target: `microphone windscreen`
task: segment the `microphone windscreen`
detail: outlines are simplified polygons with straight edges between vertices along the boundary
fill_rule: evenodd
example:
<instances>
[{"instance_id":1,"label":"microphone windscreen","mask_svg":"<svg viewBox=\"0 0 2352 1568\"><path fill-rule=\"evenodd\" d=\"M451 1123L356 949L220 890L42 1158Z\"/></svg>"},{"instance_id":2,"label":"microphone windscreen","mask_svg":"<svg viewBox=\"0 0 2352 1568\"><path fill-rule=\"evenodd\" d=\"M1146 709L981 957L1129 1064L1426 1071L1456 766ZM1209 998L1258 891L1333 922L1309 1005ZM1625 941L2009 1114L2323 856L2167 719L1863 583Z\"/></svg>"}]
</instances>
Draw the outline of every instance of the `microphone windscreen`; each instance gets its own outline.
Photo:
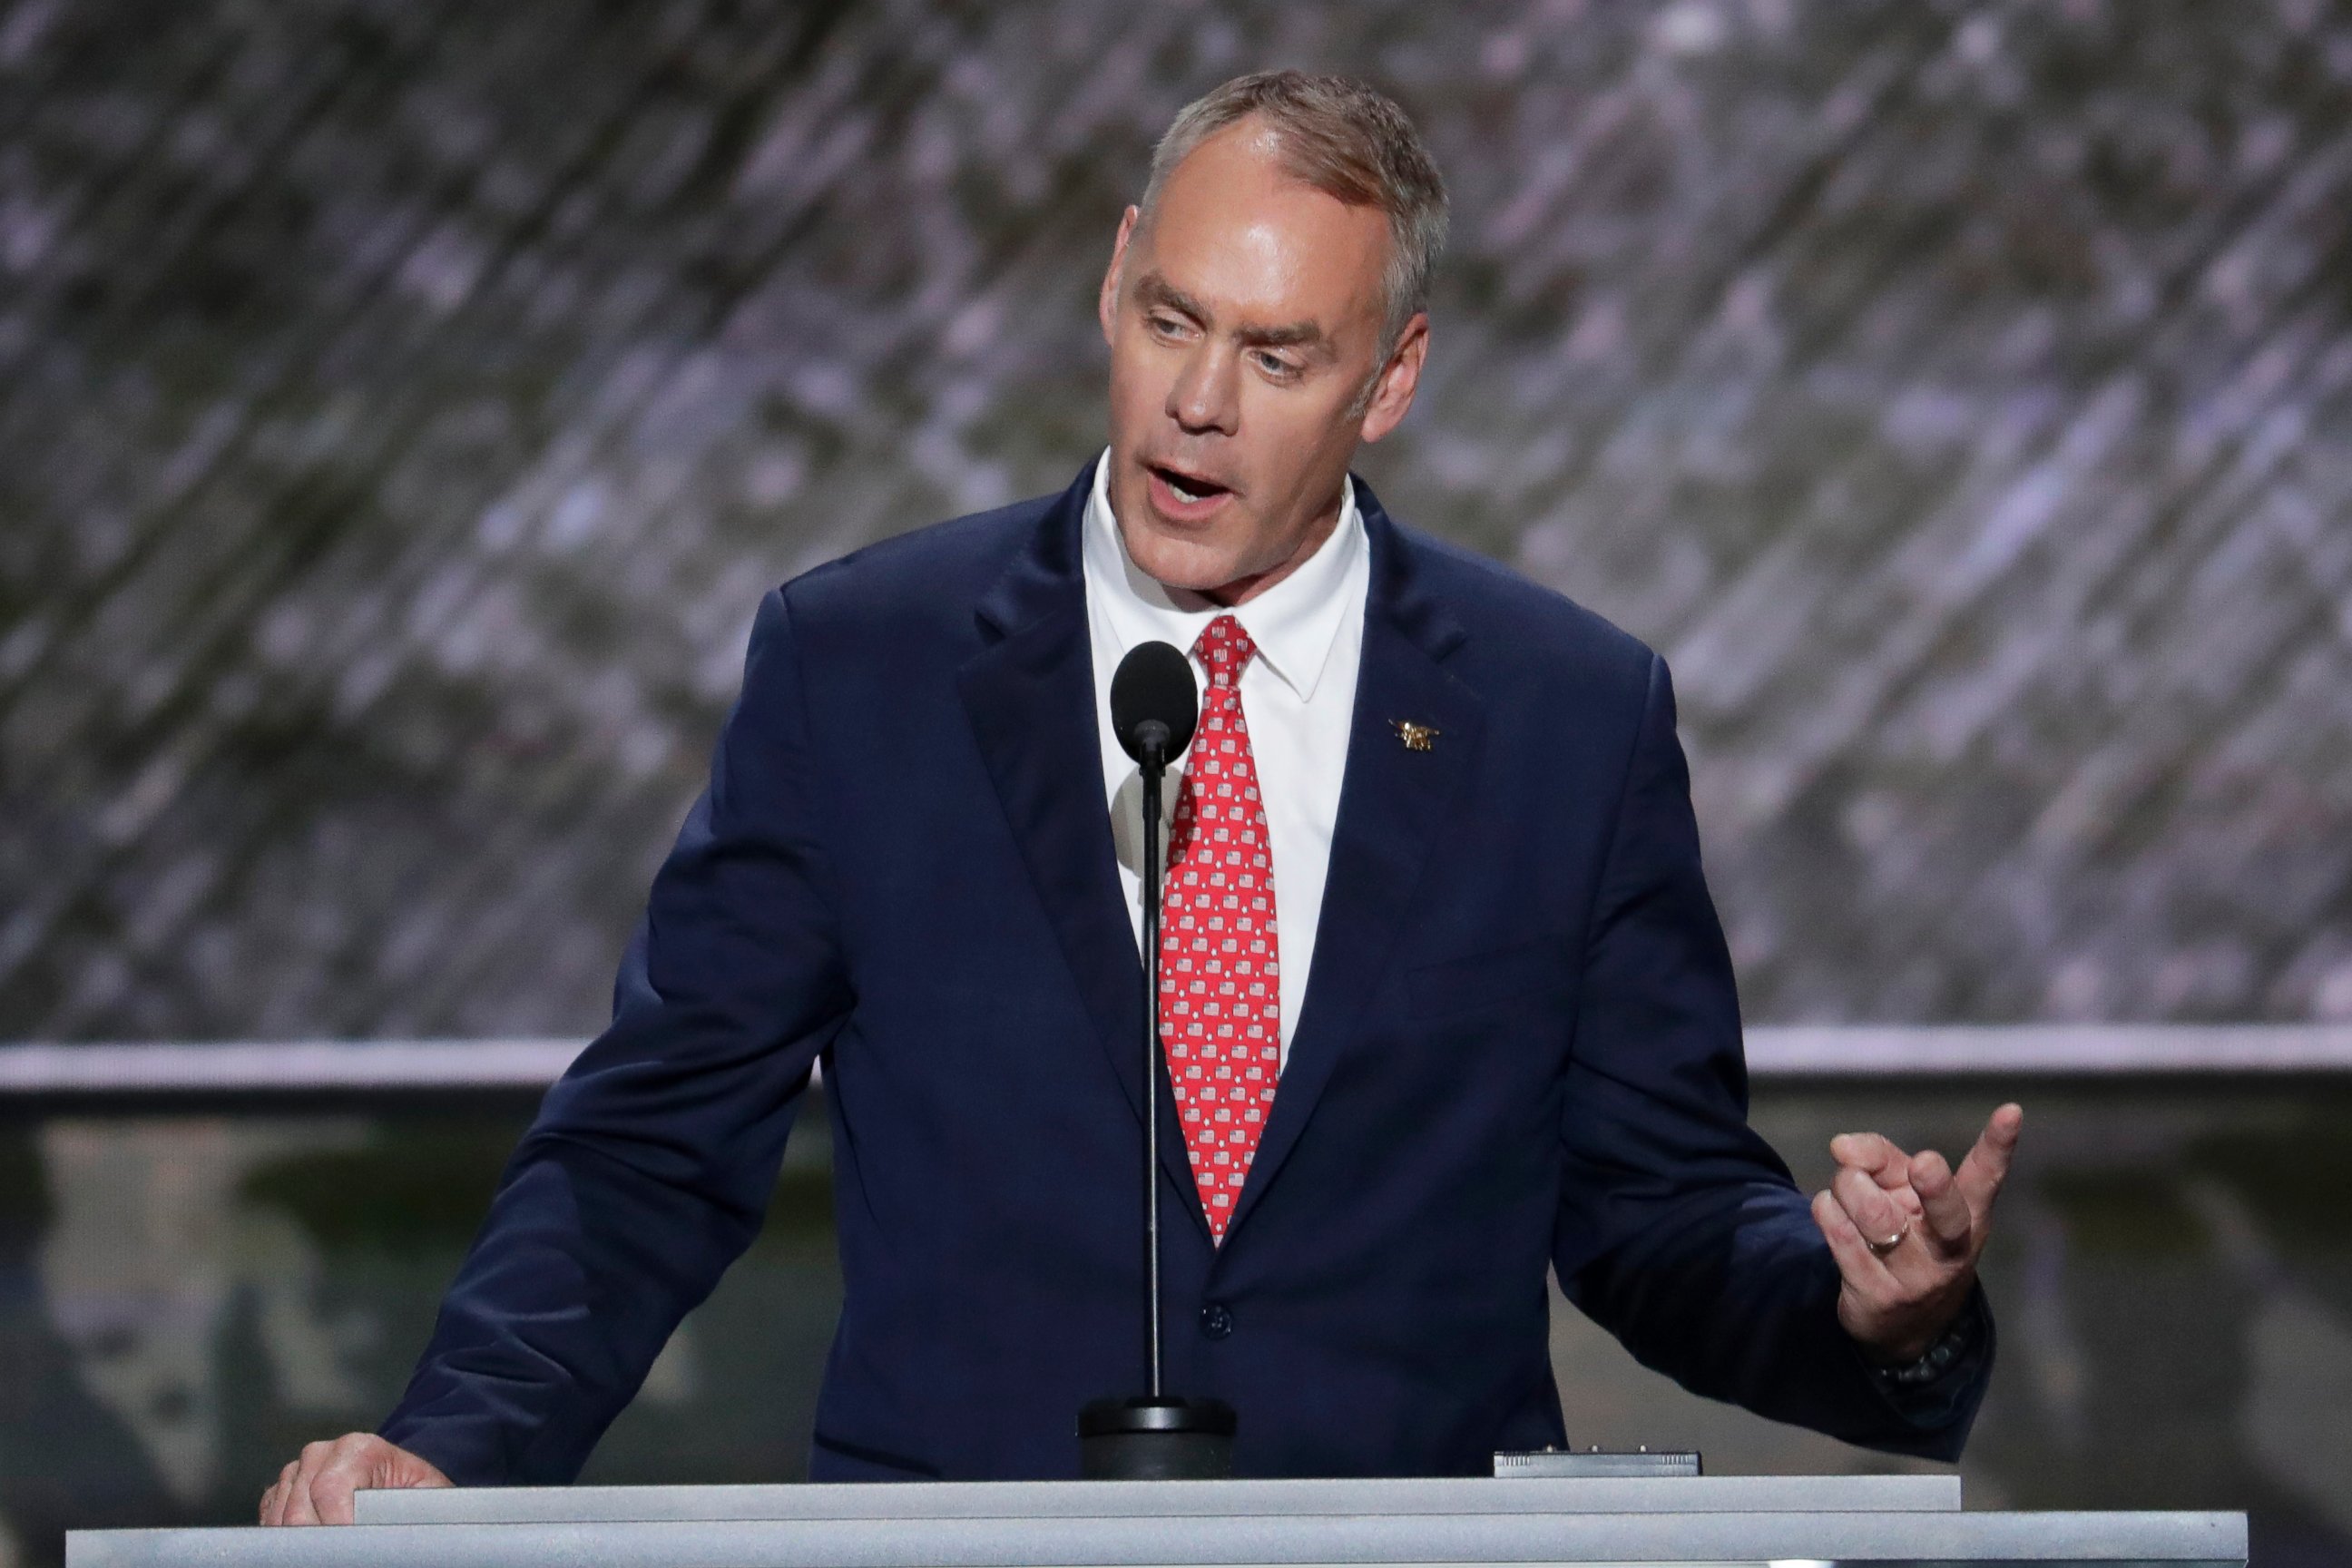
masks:
<instances>
[{"instance_id":1,"label":"microphone windscreen","mask_svg":"<svg viewBox=\"0 0 2352 1568\"><path fill-rule=\"evenodd\" d=\"M1136 646L1122 658L1112 679L1109 700L1113 729L1125 751L1139 763L1143 759L1138 727L1154 720L1167 726L1169 736L1162 761L1173 761L1189 745L1198 721L1198 693L1188 657L1170 643L1151 640Z\"/></svg>"}]
</instances>

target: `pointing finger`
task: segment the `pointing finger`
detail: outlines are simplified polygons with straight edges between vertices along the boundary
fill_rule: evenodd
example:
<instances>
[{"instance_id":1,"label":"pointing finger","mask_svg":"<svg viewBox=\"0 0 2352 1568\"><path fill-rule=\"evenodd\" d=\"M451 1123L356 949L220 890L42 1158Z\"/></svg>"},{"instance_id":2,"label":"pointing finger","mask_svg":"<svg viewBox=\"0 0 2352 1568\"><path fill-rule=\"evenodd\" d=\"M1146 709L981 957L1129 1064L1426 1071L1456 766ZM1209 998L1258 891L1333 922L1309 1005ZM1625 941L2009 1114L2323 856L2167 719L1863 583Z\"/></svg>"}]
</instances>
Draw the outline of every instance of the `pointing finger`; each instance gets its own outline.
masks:
<instances>
[{"instance_id":1,"label":"pointing finger","mask_svg":"<svg viewBox=\"0 0 2352 1568\"><path fill-rule=\"evenodd\" d=\"M1890 1189L1903 1184L1907 1179L1908 1154L1890 1140L1876 1132L1843 1133L1832 1139L1829 1149L1840 1166L1864 1172L1882 1186Z\"/></svg>"},{"instance_id":2,"label":"pointing finger","mask_svg":"<svg viewBox=\"0 0 2352 1568\"><path fill-rule=\"evenodd\" d=\"M1943 1155L1931 1150L1914 1156L1909 1165L1912 1187L1921 1201L1925 1232L1932 1249L1947 1258L1965 1255L1970 1243L1974 1226L1970 1206L1958 1190L1956 1179Z\"/></svg>"},{"instance_id":3,"label":"pointing finger","mask_svg":"<svg viewBox=\"0 0 2352 1568\"><path fill-rule=\"evenodd\" d=\"M2023 1116L2022 1108L2012 1102L2000 1106L1993 1113L1956 1174L1956 1187L1973 1213L1981 1215L1990 1210L2008 1173L2020 1138Z\"/></svg>"}]
</instances>

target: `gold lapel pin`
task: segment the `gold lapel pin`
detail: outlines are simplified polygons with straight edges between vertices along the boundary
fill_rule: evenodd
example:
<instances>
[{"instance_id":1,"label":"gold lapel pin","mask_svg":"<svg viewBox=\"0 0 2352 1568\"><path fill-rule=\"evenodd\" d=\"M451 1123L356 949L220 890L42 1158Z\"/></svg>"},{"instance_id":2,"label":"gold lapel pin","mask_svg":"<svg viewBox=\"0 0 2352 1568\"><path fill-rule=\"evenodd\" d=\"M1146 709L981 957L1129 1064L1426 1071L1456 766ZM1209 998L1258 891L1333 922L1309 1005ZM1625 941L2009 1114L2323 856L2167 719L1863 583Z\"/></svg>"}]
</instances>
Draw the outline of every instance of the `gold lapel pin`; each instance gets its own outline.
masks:
<instances>
[{"instance_id":1,"label":"gold lapel pin","mask_svg":"<svg viewBox=\"0 0 2352 1568\"><path fill-rule=\"evenodd\" d=\"M1441 732L1436 727L1401 720L1391 720L1406 750L1412 752L1431 752L1433 748L1433 741Z\"/></svg>"}]
</instances>

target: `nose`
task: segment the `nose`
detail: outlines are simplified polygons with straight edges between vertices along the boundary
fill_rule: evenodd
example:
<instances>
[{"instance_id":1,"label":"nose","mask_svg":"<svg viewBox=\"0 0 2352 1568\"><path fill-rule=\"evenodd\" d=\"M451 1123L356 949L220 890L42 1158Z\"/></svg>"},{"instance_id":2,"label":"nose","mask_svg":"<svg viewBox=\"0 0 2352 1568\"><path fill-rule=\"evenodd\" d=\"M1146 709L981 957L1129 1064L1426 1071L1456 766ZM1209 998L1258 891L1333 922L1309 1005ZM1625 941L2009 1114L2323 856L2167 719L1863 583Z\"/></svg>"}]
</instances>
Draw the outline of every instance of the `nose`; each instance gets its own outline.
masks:
<instances>
[{"instance_id":1,"label":"nose","mask_svg":"<svg viewBox=\"0 0 2352 1568\"><path fill-rule=\"evenodd\" d=\"M1188 435L1219 434L1232 436L1238 426L1238 358L1230 346L1212 340L1200 345L1187 357L1170 388L1165 412Z\"/></svg>"}]
</instances>

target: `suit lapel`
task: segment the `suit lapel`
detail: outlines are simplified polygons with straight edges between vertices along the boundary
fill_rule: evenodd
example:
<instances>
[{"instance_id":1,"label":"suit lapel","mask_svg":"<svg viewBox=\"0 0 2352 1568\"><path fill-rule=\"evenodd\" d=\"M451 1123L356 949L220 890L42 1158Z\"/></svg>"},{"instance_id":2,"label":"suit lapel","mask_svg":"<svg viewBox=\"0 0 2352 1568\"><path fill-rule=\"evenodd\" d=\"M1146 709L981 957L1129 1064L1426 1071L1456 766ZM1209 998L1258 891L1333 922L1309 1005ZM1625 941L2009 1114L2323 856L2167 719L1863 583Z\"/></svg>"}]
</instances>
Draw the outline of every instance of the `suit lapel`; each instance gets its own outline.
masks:
<instances>
[{"instance_id":1,"label":"suit lapel","mask_svg":"<svg viewBox=\"0 0 2352 1568\"><path fill-rule=\"evenodd\" d=\"M1227 1236L1244 1225L1297 1143L1335 1068L1360 1033L1356 1022L1387 970L1393 947L1416 909L1416 892L1431 847L1471 771L1483 729L1483 701L1441 667L1441 660L1465 639L1459 625L1415 578L1414 551L1360 479L1357 489L1372 556L1362 648L1341 796L1307 989L1267 1121ZM1434 727L1438 732L1427 751L1408 750L1396 727L1398 721Z\"/></svg>"},{"instance_id":2,"label":"suit lapel","mask_svg":"<svg viewBox=\"0 0 2352 1568\"><path fill-rule=\"evenodd\" d=\"M1100 739L1081 558L1080 531L1092 476L1091 465L1047 510L1030 546L992 586L976 609L987 645L958 671L960 692L1012 832L1104 1049L1140 1126L1145 975L1134 942L1105 800ZM1160 1094L1162 1165L1207 1235L1171 1095Z\"/></svg>"}]
</instances>

